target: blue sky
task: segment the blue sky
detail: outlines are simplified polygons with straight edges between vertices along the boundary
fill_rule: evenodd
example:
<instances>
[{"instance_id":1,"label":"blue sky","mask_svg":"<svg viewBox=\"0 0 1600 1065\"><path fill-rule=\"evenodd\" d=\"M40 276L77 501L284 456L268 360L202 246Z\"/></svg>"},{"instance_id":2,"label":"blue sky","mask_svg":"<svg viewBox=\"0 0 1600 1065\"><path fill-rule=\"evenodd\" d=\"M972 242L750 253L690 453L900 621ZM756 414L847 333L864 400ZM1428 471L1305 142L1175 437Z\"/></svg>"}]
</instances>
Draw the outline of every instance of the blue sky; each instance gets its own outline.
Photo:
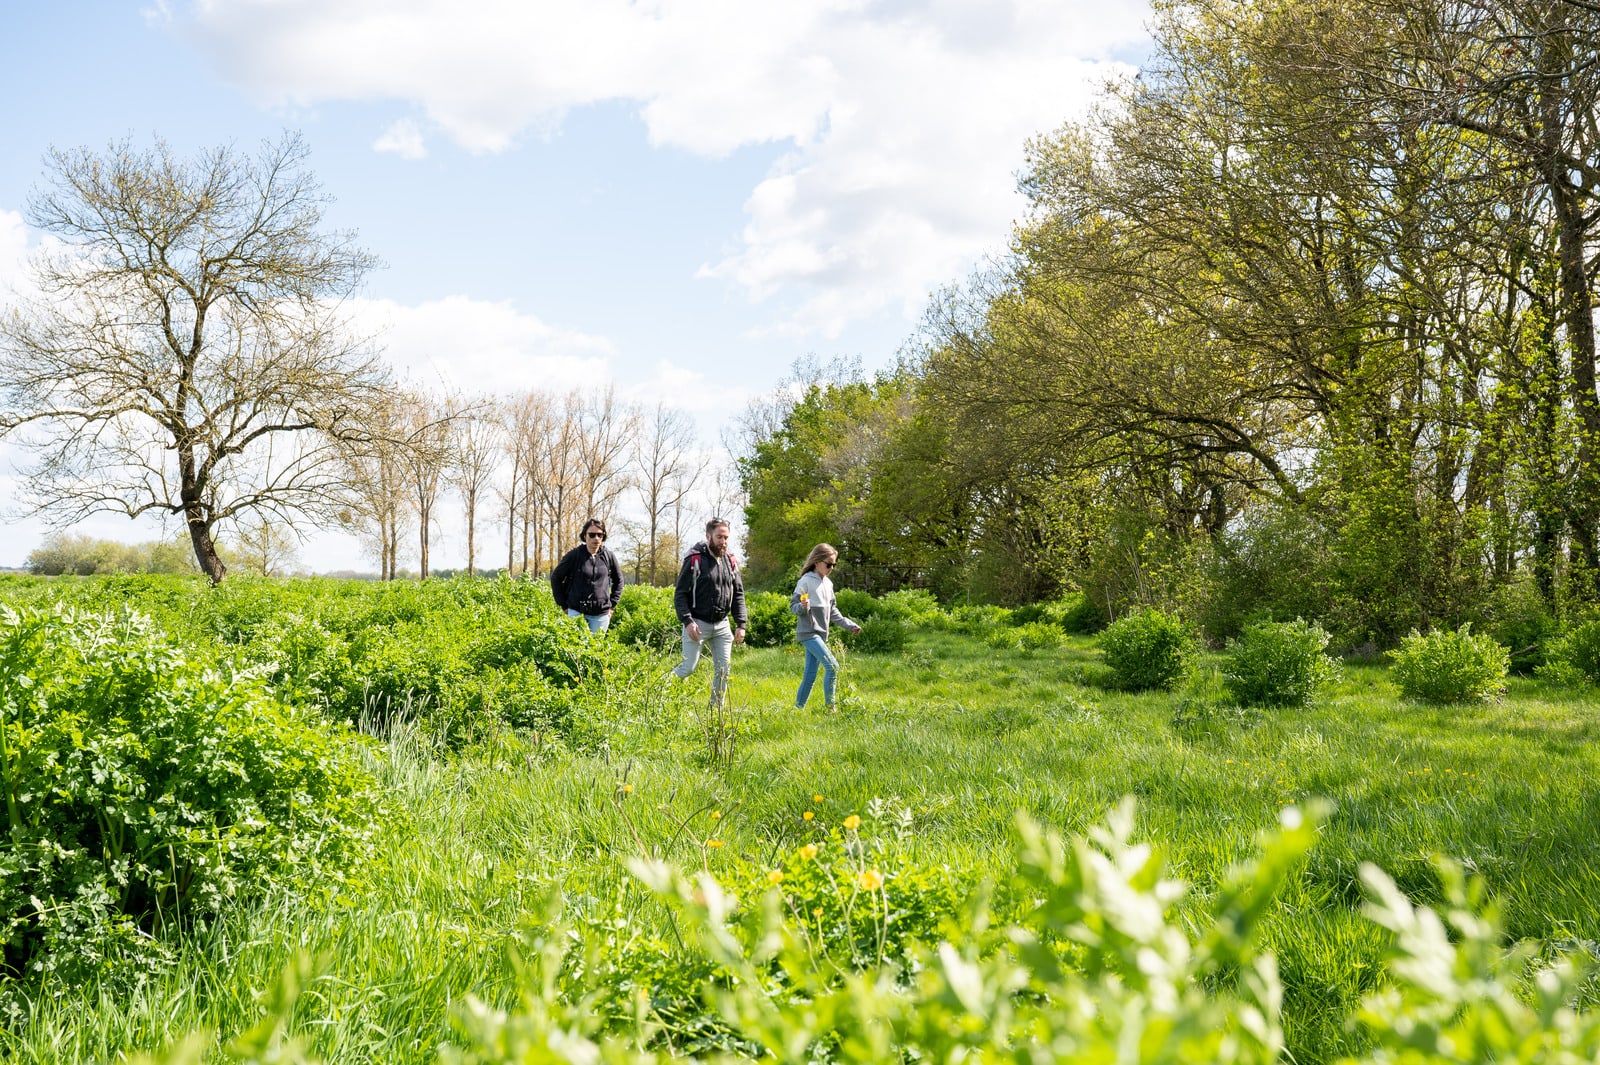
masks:
<instances>
[{"instance_id":1,"label":"blue sky","mask_svg":"<svg viewBox=\"0 0 1600 1065\"><path fill-rule=\"evenodd\" d=\"M1147 49L1143 0L808 0L589 0L569 5L506 0L63 0L53 3L14 0L0 8L0 85L9 101L0 144L0 287L25 275L25 255L37 242L23 218L46 149L164 138L183 154L228 141L245 148L297 129L311 147L311 167L336 201L327 216L385 261L364 292L359 318L382 333L396 370L417 380L493 392L612 385L630 399L683 406L713 446L719 426L804 357L857 357L868 370L891 364L933 289L962 279L984 256L1001 251L1022 205L1012 186L1025 139L1083 113L1099 80L1130 69ZM43 532L37 519L0 524L0 565L19 565ZM315 570L361 564L355 544L324 537L301 560ZM15 509L14 452L0 444L0 508ZM135 541L156 533L108 518L81 530ZM456 564L447 529L436 564Z\"/></svg>"}]
</instances>

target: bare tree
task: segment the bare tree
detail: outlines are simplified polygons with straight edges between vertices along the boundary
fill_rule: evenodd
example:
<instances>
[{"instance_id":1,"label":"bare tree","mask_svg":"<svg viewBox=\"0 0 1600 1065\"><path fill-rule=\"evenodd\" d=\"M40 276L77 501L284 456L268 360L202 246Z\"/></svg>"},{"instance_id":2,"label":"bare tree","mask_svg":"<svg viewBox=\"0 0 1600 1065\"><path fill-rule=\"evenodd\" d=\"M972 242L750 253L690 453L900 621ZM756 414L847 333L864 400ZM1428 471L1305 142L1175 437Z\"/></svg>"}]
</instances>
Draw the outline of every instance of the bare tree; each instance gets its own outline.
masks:
<instances>
[{"instance_id":1,"label":"bare tree","mask_svg":"<svg viewBox=\"0 0 1600 1065\"><path fill-rule=\"evenodd\" d=\"M574 534L569 516L582 485L578 459L583 401L581 394L573 390L564 399L558 414L552 404L550 419L538 444L537 462L529 468L530 500L536 502L541 516L537 523L542 528L551 559L558 558L564 538Z\"/></svg>"},{"instance_id":2,"label":"bare tree","mask_svg":"<svg viewBox=\"0 0 1600 1065\"><path fill-rule=\"evenodd\" d=\"M577 468L583 487L585 517L608 511L629 485L629 454L638 430L639 418L634 408L616 401L614 387L608 386L604 392L594 395L580 407L576 452Z\"/></svg>"},{"instance_id":3,"label":"bare tree","mask_svg":"<svg viewBox=\"0 0 1600 1065\"><path fill-rule=\"evenodd\" d=\"M542 444L552 420L549 397L537 391L531 391L507 402L502 409L499 436L501 449L509 462L508 480L496 490L504 504L507 521L507 574L518 573L517 552L519 521L523 548L523 570L527 568L531 500L535 483L532 474L542 453Z\"/></svg>"},{"instance_id":4,"label":"bare tree","mask_svg":"<svg viewBox=\"0 0 1600 1065\"><path fill-rule=\"evenodd\" d=\"M362 414L387 392L386 374L341 320L340 306L375 261L346 234L321 230L324 196L305 166L307 148L292 134L249 157L223 146L184 163L162 142L141 153L124 141L103 152L55 150L47 158L47 183L29 204L30 222L66 242L31 264L36 291L0 322L0 432L13 434L39 456L30 476L34 509L65 525L94 512L173 514L185 522L199 565L214 584L226 576L212 536L216 525L253 514L285 520L334 514L347 492L345 447L365 434Z\"/></svg>"},{"instance_id":5,"label":"bare tree","mask_svg":"<svg viewBox=\"0 0 1600 1065\"><path fill-rule=\"evenodd\" d=\"M419 523L419 578L425 581L429 575L431 536L434 510L449 457L448 447L451 433L452 400L438 400L424 392L415 392L406 396L402 404L404 437L399 452L412 506Z\"/></svg>"},{"instance_id":6,"label":"bare tree","mask_svg":"<svg viewBox=\"0 0 1600 1065\"><path fill-rule=\"evenodd\" d=\"M638 486L646 514L647 554L648 581L653 585L658 581L658 535L662 519L680 505L685 494L692 489L698 478L699 468L694 463L695 432L693 424L685 413L658 402L652 414L643 421L636 435L633 456Z\"/></svg>"},{"instance_id":7,"label":"bare tree","mask_svg":"<svg viewBox=\"0 0 1600 1065\"><path fill-rule=\"evenodd\" d=\"M342 524L368 539L380 563L380 579L391 580L396 577L400 551L399 528L410 515L411 500L406 481L405 431L398 399L394 397L368 412L368 435L361 446L347 449L344 456L345 480L349 487L350 503L337 514Z\"/></svg>"},{"instance_id":8,"label":"bare tree","mask_svg":"<svg viewBox=\"0 0 1600 1065\"><path fill-rule=\"evenodd\" d=\"M235 563L250 572L263 577L281 576L296 556L298 544L296 538L285 526L274 522L265 514L255 513L235 523L234 534L224 545Z\"/></svg>"},{"instance_id":9,"label":"bare tree","mask_svg":"<svg viewBox=\"0 0 1600 1065\"><path fill-rule=\"evenodd\" d=\"M502 453L504 429L491 415L490 402L483 400L469 403L458 399L455 403L450 450L450 461L446 471L449 482L461 498L465 509L467 542L467 573L475 573L476 518L479 500L490 487Z\"/></svg>"}]
</instances>

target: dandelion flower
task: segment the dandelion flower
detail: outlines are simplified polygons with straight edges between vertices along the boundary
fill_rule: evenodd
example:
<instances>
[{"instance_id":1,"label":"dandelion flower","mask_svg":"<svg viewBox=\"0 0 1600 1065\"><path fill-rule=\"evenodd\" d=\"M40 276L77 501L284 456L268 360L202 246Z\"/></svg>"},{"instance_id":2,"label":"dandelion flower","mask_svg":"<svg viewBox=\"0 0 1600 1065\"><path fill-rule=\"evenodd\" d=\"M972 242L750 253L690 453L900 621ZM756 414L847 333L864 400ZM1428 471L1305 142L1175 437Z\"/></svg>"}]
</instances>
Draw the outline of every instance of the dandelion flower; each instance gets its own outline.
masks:
<instances>
[{"instance_id":1,"label":"dandelion flower","mask_svg":"<svg viewBox=\"0 0 1600 1065\"><path fill-rule=\"evenodd\" d=\"M799 855L804 860L812 860L817 856L818 850L817 845L808 843L799 849Z\"/></svg>"},{"instance_id":2,"label":"dandelion flower","mask_svg":"<svg viewBox=\"0 0 1600 1065\"><path fill-rule=\"evenodd\" d=\"M843 825L846 829L853 830L858 829L861 823L861 818L857 815L852 814L843 820Z\"/></svg>"},{"instance_id":3,"label":"dandelion flower","mask_svg":"<svg viewBox=\"0 0 1600 1065\"><path fill-rule=\"evenodd\" d=\"M626 794L631 794L635 787L630 783L623 783L621 791Z\"/></svg>"},{"instance_id":4,"label":"dandelion flower","mask_svg":"<svg viewBox=\"0 0 1600 1065\"><path fill-rule=\"evenodd\" d=\"M724 847L724 841L717 839L711 839L707 841L706 846L713 849Z\"/></svg>"},{"instance_id":5,"label":"dandelion flower","mask_svg":"<svg viewBox=\"0 0 1600 1065\"><path fill-rule=\"evenodd\" d=\"M813 794L812 799L813 803L818 804L823 803L823 796L820 794Z\"/></svg>"},{"instance_id":6,"label":"dandelion flower","mask_svg":"<svg viewBox=\"0 0 1600 1065\"><path fill-rule=\"evenodd\" d=\"M775 869L768 872L767 877L769 883L776 885L781 883L784 879L784 874L781 870Z\"/></svg>"},{"instance_id":7,"label":"dandelion flower","mask_svg":"<svg viewBox=\"0 0 1600 1065\"><path fill-rule=\"evenodd\" d=\"M808 821L814 820L814 811L807 810L802 815L803 820Z\"/></svg>"},{"instance_id":8,"label":"dandelion flower","mask_svg":"<svg viewBox=\"0 0 1600 1065\"><path fill-rule=\"evenodd\" d=\"M813 916L820 919L823 915L824 910L820 907L815 907L812 912Z\"/></svg>"},{"instance_id":9,"label":"dandelion flower","mask_svg":"<svg viewBox=\"0 0 1600 1065\"><path fill-rule=\"evenodd\" d=\"M711 812L710 816L712 820L720 820L722 816L721 812L719 810L715 810Z\"/></svg>"},{"instance_id":10,"label":"dandelion flower","mask_svg":"<svg viewBox=\"0 0 1600 1065\"><path fill-rule=\"evenodd\" d=\"M880 889L883 885L884 881L882 873L875 869L869 869L862 872L857 879L863 889L873 891Z\"/></svg>"}]
</instances>

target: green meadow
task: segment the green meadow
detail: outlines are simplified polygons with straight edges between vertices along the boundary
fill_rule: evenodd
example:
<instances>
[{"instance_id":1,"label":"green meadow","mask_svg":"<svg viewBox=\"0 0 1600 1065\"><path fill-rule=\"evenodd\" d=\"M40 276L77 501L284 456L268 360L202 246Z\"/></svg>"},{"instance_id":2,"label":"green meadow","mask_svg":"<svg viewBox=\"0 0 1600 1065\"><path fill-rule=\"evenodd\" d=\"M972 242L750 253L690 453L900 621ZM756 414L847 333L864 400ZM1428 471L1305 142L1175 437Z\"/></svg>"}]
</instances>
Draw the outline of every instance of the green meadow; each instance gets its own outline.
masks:
<instances>
[{"instance_id":1,"label":"green meadow","mask_svg":"<svg viewBox=\"0 0 1600 1065\"><path fill-rule=\"evenodd\" d=\"M737 651L730 697L731 757L708 756L704 704L710 666L681 686L664 677L674 658L661 651L632 660L636 680L576 742L540 728L485 729L453 742L402 716L373 738L353 738L387 805L374 858L333 894L269 880L206 928L170 930L171 963L132 983L17 981L0 1045L9 1061L117 1061L203 1033L196 1045L217 1046L259 1024L286 972L299 974L299 996L277 1018L310 1058L327 1062L431 1062L460 1035L466 998L513 1009L525 984L528 935L559 920L583 955L585 999L605 1030L626 1030L647 1012L654 1047L691 1055L726 1048L702 1001L705 965L686 944L681 921L624 866L633 857L709 872L746 898L796 886L799 848L860 838L863 860L886 873L885 899L916 894L911 934L938 939L979 885L992 884L997 916L1023 914L1033 901L1013 884L1019 810L1071 837L1089 833L1125 795L1136 800L1135 838L1154 845L1171 875L1190 887L1173 920L1198 929L1207 904L1288 806L1332 803L1308 856L1287 878L1260 925L1261 944L1278 959L1287 1050L1298 1063L1331 1061L1363 1051L1363 1034L1349 1023L1364 997L1384 984L1390 936L1363 914L1362 863L1381 866L1414 903L1440 904L1439 854L1481 879L1509 937L1550 953L1600 941L1600 708L1591 692L1515 677L1502 699L1475 705L1425 706L1401 700L1383 664L1345 663L1337 681L1305 708L1254 710L1228 705L1216 653L1200 654L1176 691L1129 693L1112 687L1092 637L1066 636L1055 649L996 649L977 631L921 625L897 653L844 651L838 710L791 706L803 659L793 644ZM175 628L187 592L172 592Z\"/></svg>"}]
</instances>

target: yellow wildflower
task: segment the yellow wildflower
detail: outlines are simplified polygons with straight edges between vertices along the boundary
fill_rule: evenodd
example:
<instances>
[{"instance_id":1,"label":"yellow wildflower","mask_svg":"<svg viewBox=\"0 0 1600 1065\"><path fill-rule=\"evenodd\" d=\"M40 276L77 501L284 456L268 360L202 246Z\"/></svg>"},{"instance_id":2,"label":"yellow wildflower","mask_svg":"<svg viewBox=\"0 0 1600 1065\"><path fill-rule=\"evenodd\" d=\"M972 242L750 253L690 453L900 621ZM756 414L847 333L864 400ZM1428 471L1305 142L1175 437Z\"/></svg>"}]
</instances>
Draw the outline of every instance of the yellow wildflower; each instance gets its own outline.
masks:
<instances>
[{"instance_id":1,"label":"yellow wildflower","mask_svg":"<svg viewBox=\"0 0 1600 1065\"><path fill-rule=\"evenodd\" d=\"M623 793L628 794L632 793L635 787L630 783L624 783L621 789Z\"/></svg>"},{"instance_id":2,"label":"yellow wildflower","mask_svg":"<svg viewBox=\"0 0 1600 1065\"><path fill-rule=\"evenodd\" d=\"M720 820L722 816L720 811L715 810L711 812L710 816L712 820Z\"/></svg>"},{"instance_id":3,"label":"yellow wildflower","mask_svg":"<svg viewBox=\"0 0 1600 1065\"><path fill-rule=\"evenodd\" d=\"M846 829L854 830L860 827L861 819L858 815L853 814L844 819L843 824Z\"/></svg>"},{"instance_id":4,"label":"yellow wildflower","mask_svg":"<svg viewBox=\"0 0 1600 1065\"><path fill-rule=\"evenodd\" d=\"M775 869L766 874L770 884L776 885L782 882L784 878L784 874L781 870Z\"/></svg>"},{"instance_id":5,"label":"yellow wildflower","mask_svg":"<svg viewBox=\"0 0 1600 1065\"><path fill-rule=\"evenodd\" d=\"M802 815L803 820L808 821L814 820L814 811L807 810Z\"/></svg>"},{"instance_id":6,"label":"yellow wildflower","mask_svg":"<svg viewBox=\"0 0 1600 1065\"><path fill-rule=\"evenodd\" d=\"M813 803L818 804L823 803L823 796L820 794L813 794L812 799Z\"/></svg>"},{"instance_id":7,"label":"yellow wildflower","mask_svg":"<svg viewBox=\"0 0 1600 1065\"><path fill-rule=\"evenodd\" d=\"M869 869L864 871L859 875L858 882L863 889L873 891L880 889L883 885L884 879L881 873L875 869Z\"/></svg>"},{"instance_id":8,"label":"yellow wildflower","mask_svg":"<svg viewBox=\"0 0 1600 1065\"><path fill-rule=\"evenodd\" d=\"M824 910L820 907L815 907L812 912L813 916L817 918L822 918Z\"/></svg>"},{"instance_id":9,"label":"yellow wildflower","mask_svg":"<svg viewBox=\"0 0 1600 1065\"><path fill-rule=\"evenodd\" d=\"M818 845L809 843L799 848L799 855L804 860L811 860L815 858L818 852Z\"/></svg>"},{"instance_id":10,"label":"yellow wildflower","mask_svg":"<svg viewBox=\"0 0 1600 1065\"><path fill-rule=\"evenodd\" d=\"M724 841L716 839L711 839L707 841L706 846L712 849L724 847Z\"/></svg>"}]
</instances>

